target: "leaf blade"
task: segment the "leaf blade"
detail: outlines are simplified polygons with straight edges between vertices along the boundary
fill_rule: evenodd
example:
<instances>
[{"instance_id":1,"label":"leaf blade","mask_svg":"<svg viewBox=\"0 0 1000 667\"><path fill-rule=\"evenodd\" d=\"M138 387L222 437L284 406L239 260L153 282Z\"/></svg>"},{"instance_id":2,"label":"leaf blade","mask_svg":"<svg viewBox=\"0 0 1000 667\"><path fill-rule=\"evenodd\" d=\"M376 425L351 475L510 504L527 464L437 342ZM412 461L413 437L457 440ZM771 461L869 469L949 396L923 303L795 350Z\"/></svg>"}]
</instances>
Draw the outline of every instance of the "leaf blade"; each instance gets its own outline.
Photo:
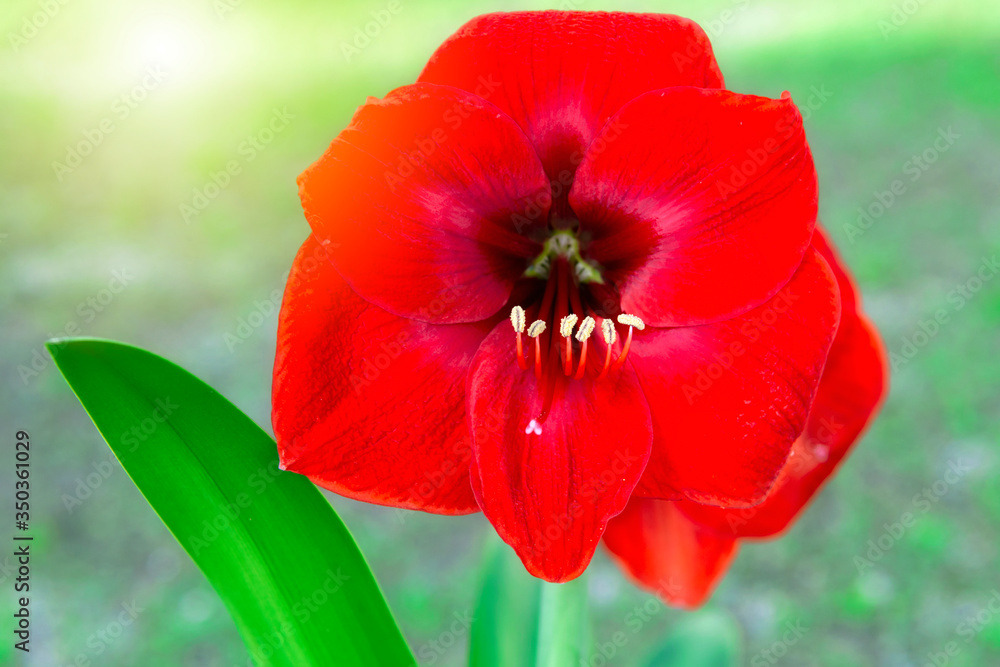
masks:
<instances>
[{"instance_id":1,"label":"leaf blade","mask_svg":"<svg viewBox=\"0 0 1000 667\"><path fill-rule=\"evenodd\" d=\"M257 665L412 665L416 664L357 545L330 505L305 477L280 471L274 442L262 429L208 385L177 366L149 352L117 342L94 339L75 339L48 343L56 364L133 481L222 597Z\"/></svg>"}]
</instances>

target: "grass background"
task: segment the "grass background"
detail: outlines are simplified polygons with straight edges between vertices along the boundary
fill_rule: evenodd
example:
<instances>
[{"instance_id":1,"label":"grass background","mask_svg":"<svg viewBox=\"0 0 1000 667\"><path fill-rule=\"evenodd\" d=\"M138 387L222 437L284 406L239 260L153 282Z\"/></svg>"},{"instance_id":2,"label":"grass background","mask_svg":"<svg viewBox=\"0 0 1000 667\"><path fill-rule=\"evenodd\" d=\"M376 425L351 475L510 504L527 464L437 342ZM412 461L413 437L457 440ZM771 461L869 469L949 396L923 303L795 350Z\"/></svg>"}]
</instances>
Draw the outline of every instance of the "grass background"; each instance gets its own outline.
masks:
<instances>
[{"instance_id":1,"label":"grass background","mask_svg":"<svg viewBox=\"0 0 1000 667\"><path fill-rule=\"evenodd\" d=\"M33 644L30 656L15 655L8 640L0 644L0 662L47 667L71 664L81 654L94 665L246 665L246 653L219 599L126 477L43 351L43 340L71 329L145 346L193 370L267 428L276 315L270 314L237 346L227 336L281 288L295 250L307 233L293 182L366 99L412 81L435 46L469 17L489 10L552 7L556 4L400 0L401 12L349 62L340 49L387 1L263 3L259 0L49 0L6 0L0 10L0 382L3 437L12 443L16 429L30 430L33 442ZM726 617L739 628L743 665L769 665L789 621L809 628L796 644L784 646L781 664L922 666L952 641L960 652L947 665L1000 665L1000 620L986 605L1000 590L1000 491L997 450L1000 423L1000 278L994 276L958 309L953 290L973 278L982 260L1000 251L1000 6L990 0L795 2L788 0L621 2L615 8L677 13L696 19L710 32L730 89L776 97L786 88L801 105L815 88L830 93L806 121L821 182L820 212L861 284L868 310L897 355L935 312L945 308L950 320L893 373L891 393L880 418L837 477L785 539L746 546L703 614ZM389 510L330 496L368 557L415 652L430 650L426 664L463 665L465 636L443 650L452 620L473 606L480 553L491 530L481 517L448 518ZM628 612L647 601L599 552L589 576L595 642L627 629L628 643L607 664L638 665L686 614L661 609L635 633L625 626ZM58 178L52 164L106 118L115 128L78 167ZM189 223L178 209L233 159L242 171ZM855 562L907 511L918 519L870 568ZM267 125L277 108L295 118L249 161L240 145ZM849 227L898 178L907 189L859 236ZM959 136L915 181L903 169L948 129ZM140 83L151 65L168 73L124 118L116 102ZM98 635L133 599L143 610L121 636L107 643ZM125 289L95 309L115 270L131 276ZM67 508L65 501L92 472L100 482L80 504ZM0 556L4 600L12 599L10 557ZM952 461L971 469L953 484L942 482ZM12 488L11 465L0 465L2 489ZM578 9L608 9L609 5L579 0ZM33 33L24 22L38 16L44 25ZM915 497L927 490L935 501L926 505Z\"/></svg>"}]
</instances>

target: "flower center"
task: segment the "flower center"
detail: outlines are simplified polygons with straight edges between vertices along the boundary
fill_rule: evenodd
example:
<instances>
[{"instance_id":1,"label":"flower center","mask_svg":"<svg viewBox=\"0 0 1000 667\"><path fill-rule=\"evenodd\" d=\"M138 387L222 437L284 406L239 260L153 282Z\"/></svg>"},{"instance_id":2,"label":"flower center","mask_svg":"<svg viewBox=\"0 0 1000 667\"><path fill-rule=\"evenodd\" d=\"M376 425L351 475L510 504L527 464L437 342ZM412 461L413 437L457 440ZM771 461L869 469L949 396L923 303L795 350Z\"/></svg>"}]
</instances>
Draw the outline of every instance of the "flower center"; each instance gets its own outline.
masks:
<instances>
[{"instance_id":1,"label":"flower center","mask_svg":"<svg viewBox=\"0 0 1000 667\"><path fill-rule=\"evenodd\" d=\"M514 330L518 365L523 372L533 368L542 400L542 410L525 428L525 434L542 435L542 426L549 414L558 385L564 389L569 380L583 380L588 372L588 351L590 338L598 328L607 346L603 365L591 364L591 373L598 381L622 368L631 345L634 330L644 330L644 323L636 315L622 314L617 317L617 324L628 327L627 335L619 350L615 352L618 335L613 319L598 316L591 310L584 307L580 292L581 285L588 283L604 284L604 280L596 266L581 258L579 242L570 230L558 230L546 242L543 251L527 269L525 276L546 280L546 288L537 309L532 303L527 310L519 305L512 308L510 319ZM524 334L532 341L525 345ZM529 311L534 318L528 325Z\"/></svg>"},{"instance_id":2,"label":"flower center","mask_svg":"<svg viewBox=\"0 0 1000 667\"><path fill-rule=\"evenodd\" d=\"M603 284L604 280L597 267L583 259L580 253L580 246L579 241L573 231L564 229L553 232L544 244L543 251L531 264L523 275L527 277L545 279L550 278L554 261L558 258L563 258L568 262L579 283L594 283Z\"/></svg>"}]
</instances>

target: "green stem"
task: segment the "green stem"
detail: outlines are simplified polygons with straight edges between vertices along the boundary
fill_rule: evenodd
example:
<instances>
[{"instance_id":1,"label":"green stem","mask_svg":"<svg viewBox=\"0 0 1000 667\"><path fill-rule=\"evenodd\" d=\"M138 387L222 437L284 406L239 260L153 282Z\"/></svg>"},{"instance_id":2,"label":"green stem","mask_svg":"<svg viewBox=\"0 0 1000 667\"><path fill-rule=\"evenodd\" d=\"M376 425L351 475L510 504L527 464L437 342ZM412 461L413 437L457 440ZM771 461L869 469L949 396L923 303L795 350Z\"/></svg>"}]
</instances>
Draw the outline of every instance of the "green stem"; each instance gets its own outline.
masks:
<instances>
[{"instance_id":1,"label":"green stem","mask_svg":"<svg viewBox=\"0 0 1000 667\"><path fill-rule=\"evenodd\" d=\"M542 583L540 594L540 609L538 625L538 640L535 667L578 667L585 656L585 648L588 644L589 633L586 573L578 578L565 584Z\"/></svg>"}]
</instances>

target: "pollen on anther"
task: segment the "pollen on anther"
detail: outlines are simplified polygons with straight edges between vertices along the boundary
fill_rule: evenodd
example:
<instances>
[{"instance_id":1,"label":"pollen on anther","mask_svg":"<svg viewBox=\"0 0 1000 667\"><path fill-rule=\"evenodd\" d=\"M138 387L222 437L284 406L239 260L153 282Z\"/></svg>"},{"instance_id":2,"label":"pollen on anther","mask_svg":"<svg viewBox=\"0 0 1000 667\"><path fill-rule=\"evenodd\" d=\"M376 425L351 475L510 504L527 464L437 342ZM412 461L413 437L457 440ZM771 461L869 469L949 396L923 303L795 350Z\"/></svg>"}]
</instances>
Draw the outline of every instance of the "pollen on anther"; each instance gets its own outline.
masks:
<instances>
[{"instance_id":1,"label":"pollen on anther","mask_svg":"<svg viewBox=\"0 0 1000 667\"><path fill-rule=\"evenodd\" d=\"M617 318L618 322L623 325L633 327L641 331L643 330L645 326L643 321L637 316L629 314L620 314Z\"/></svg>"},{"instance_id":2,"label":"pollen on anther","mask_svg":"<svg viewBox=\"0 0 1000 667\"><path fill-rule=\"evenodd\" d=\"M574 328L578 320L578 316L574 314L570 314L560 319L560 335L565 338L571 337Z\"/></svg>"},{"instance_id":3,"label":"pollen on anther","mask_svg":"<svg viewBox=\"0 0 1000 667\"><path fill-rule=\"evenodd\" d=\"M601 324L602 334L606 344L609 346L613 345L617 339L617 333L615 329L613 321L609 319L604 319Z\"/></svg>"},{"instance_id":4,"label":"pollen on anther","mask_svg":"<svg viewBox=\"0 0 1000 667\"><path fill-rule=\"evenodd\" d=\"M510 319L513 327L516 333L520 333L524 332L526 319L525 312L521 306L514 306L510 314Z\"/></svg>"},{"instance_id":5,"label":"pollen on anther","mask_svg":"<svg viewBox=\"0 0 1000 667\"><path fill-rule=\"evenodd\" d=\"M536 320L529 326L527 332L528 336L532 338L536 338L544 332L546 328L546 323L542 320Z\"/></svg>"},{"instance_id":6,"label":"pollen on anther","mask_svg":"<svg viewBox=\"0 0 1000 667\"><path fill-rule=\"evenodd\" d=\"M587 316L581 321L575 337L576 337L577 341L582 342L586 341L591 335L596 327L596 323L593 317Z\"/></svg>"}]
</instances>

